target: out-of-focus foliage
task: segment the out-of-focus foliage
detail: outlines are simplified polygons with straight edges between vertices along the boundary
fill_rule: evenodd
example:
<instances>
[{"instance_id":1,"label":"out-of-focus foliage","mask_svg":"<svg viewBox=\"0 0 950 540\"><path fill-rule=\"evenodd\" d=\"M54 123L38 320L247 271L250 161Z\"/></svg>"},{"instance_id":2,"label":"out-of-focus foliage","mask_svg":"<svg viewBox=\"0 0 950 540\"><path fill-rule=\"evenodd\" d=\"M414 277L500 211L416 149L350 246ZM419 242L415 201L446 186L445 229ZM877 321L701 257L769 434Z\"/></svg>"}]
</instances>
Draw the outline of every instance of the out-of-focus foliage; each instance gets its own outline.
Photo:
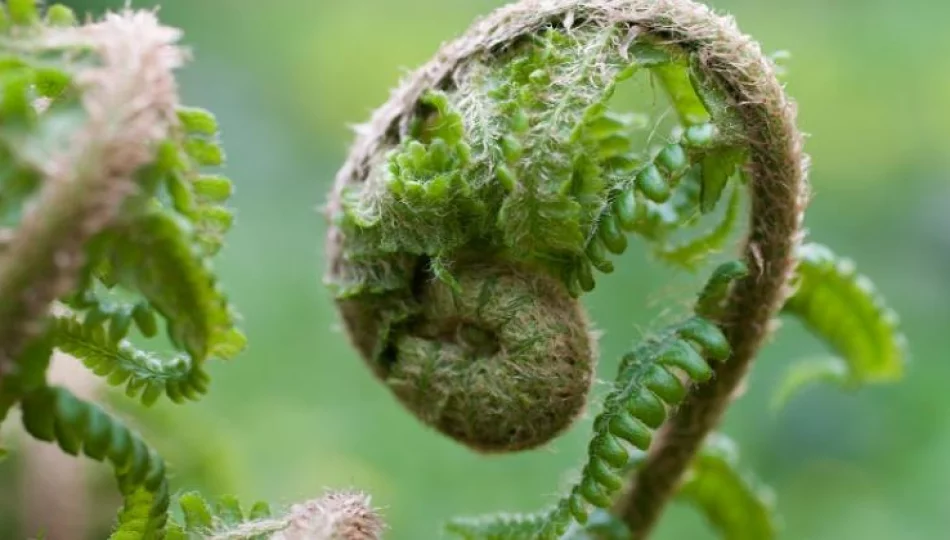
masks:
<instances>
[{"instance_id":1,"label":"out-of-focus foliage","mask_svg":"<svg viewBox=\"0 0 950 540\"><path fill-rule=\"evenodd\" d=\"M799 318L811 332L821 337L840 357L809 360L792 364L786 377L773 396L773 404L780 406L810 382L822 380L834 382L846 388L855 389L865 384L891 382L902 378L907 360L906 355L907 343L898 326L899 322L897 314L891 310L877 292L869 278L857 273L853 261L837 255L824 245L811 243L799 247L800 258L795 280L795 291L784 305L783 312Z\"/></svg>"},{"instance_id":2,"label":"out-of-focus foliage","mask_svg":"<svg viewBox=\"0 0 950 540\"><path fill-rule=\"evenodd\" d=\"M182 79L186 101L215 110L229 154L228 174L235 182L236 223L216 265L233 302L241 307L250 347L230 365L208 365L214 385L202 402L171 411L180 416L199 409L234 446L237 490L242 500L265 498L278 504L308 498L328 487L350 485L370 491L388 519L390 540L438 538L437 526L452 516L511 510L531 511L557 499L550 478L573 465L586 444L592 418L582 422L548 450L499 458L480 457L416 423L370 375L337 329L331 301L320 284L324 224L316 210L352 138L346 125L365 121L403 71L427 60L438 47L503 0L382 0L284 0L262 4L248 0L164 0L162 20L184 29L197 54ZM950 50L950 4L939 0L799 0L717 0L715 6L734 13L743 28L771 50L789 50L787 89L797 100L813 164L811 178L817 197L808 216L813 236L856 259L901 316L914 358L902 383L843 394L825 386L810 387L775 417L768 406L772 390L805 342L822 354L825 346L793 321L759 358L745 394L729 415L724 429L742 446L743 464L775 489L785 522L784 537L814 540L942 539L947 529L950 435L946 331L950 324L950 145L950 70L941 69L940 52ZM662 274L633 244L616 266L625 270L605 277L586 302L602 329L600 376L610 378L624 349L684 313L698 283ZM656 538L713 538L702 519L687 507L675 507L665 517ZM13 536L12 499L0 489L0 537ZM125 0L66 1L77 11L121 6ZM12 476L12 458L0 465L0 483ZM173 490L186 479L172 477Z\"/></svg>"},{"instance_id":3,"label":"out-of-focus foliage","mask_svg":"<svg viewBox=\"0 0 950 540\"><path fill-rule=\"evenodd\" d=\"M179 32L161 26L153 12L123 10L77 28L72 10L61 5L47 8L32 0L0 3L3 65L0 74L2 133L2 220L8 225L2 272L2 388L0 392L0 418L17 405L25 433L37 440L57 445L66 454L111 465L124 500L109 538L163 537L170 497L165 461L140 435L101 407L46 379L54 349L76 357L95 373L150 406L163 394L176 403L197 399L210 384L202 365L210 358L231 359L243 350L245 338L233 323L236 315L217 283L210 260L229 225L230 210L221 205L230 193L230 180L216 175L211 190L198 168L223 164L214 115L199 108L180 108L173 72L187 56L174 45ZM162 319L175 357L167 361L134 346L127 338L134 322L143 337L155 337ZM44 498L57 496L59 476L51 460L30 456L50 478L26 478L24 484L49 485ZM53 502L42 512L48 526L70 521ZM67 493L67 498L85 499L84 493Z\"/></svg>"}]
</instances>

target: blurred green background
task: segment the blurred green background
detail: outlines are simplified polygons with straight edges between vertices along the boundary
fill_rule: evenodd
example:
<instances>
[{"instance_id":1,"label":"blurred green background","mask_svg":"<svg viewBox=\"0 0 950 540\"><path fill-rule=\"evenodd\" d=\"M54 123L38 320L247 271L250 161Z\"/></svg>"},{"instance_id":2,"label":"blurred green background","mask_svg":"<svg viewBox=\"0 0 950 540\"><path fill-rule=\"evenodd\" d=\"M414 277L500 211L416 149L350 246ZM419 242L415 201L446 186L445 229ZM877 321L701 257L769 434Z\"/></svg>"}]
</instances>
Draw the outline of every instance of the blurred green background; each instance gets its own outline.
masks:
<instances>
[{"instance_id":1,"label":"blurred green background","mask_svg":"<svg viewBox=\"0 0 950 540\"><path fill-rule=\"evenodd\" d=\"M155 442L160 448L204 450L212 459L179 469L174 486L233 491L246 501L262 498L281 504L317 496L326 487L356 487L370 492L389 522L391 540L440 539L440 524L452 516L505 510L532 511L551 501L578 463L589 433L589 417L545 450L504 457L477 456L420 425L373 379L339 331L330 297L321 285L324 224L318 209L352 138L349 126L364 121L404 73L428 59L442 42L462 33L474 17L502 4L503 0L164 0L159 14L166 23L183 28L196 59L181 75L186 102L210 108L218 115L237 193L238 220L218 266L225 286L242 313L251 347L232 364L209 366L214 379L211 394L199 404L161 409L170 425ZM820 344L792 323L761 354L744 397L730 410L723 430L741 442L744 464L775 488L785 524L784 538L813 540L950 539L950 258L950 72L948 68L950 3L938 0L718 0L713 5L728 12L769 51L790 50L788 90L797 100L813 163L811 179L815 198L807 221L811 236L856 259L903 317L913 357L905 382L846 395L828 388L811 388L778 414L770 413L767 400L782 370L798 356L823 350ZM607 277L585 301L603 334L600 374L609 378L625 349L695 290L631 249L617 274ZM713 537L690 508L673 505L655 538L700 540ZM124 0L65 1L81 13L121 7ZM0 538L13 537L15 529L0 527ZM103 509L106 521L115 507Z\"/></svg>"}]
</instances>

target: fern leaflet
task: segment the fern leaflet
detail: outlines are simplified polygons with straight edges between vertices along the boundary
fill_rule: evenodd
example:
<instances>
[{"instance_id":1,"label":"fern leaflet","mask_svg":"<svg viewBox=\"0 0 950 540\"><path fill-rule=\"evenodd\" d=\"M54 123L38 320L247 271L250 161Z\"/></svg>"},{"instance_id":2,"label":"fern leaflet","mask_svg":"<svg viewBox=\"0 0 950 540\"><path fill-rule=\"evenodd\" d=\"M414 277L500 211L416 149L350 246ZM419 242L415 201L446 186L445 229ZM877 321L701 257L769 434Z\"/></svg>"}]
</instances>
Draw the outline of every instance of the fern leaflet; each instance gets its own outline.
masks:
<instances>
[{"instance_id":1,"label":"fern leaflet","mask_svg":"<svg viewBox=\"0 0 950 540\"><path fill-rule=\"evenodd\" d=\"M244 338L233 326L233 317L226 299L217 286L215 277L205 262L191 247L186 226L167 212L156 207L146 212L125 228L115 232L111 245L110 262L117 281L131 289L140 291L149 302L167 320L169 337L176 346L188 352L192 359L199 362L210 356L229 358L243 350Z\"/></svg>"},{"instance_id":2,"label":"fern leaflet","mask_svg":"<svg viewBox=\"0 0 950 540\"><path fill-rule=\"evenodd\" d=\"M738 472L738 453L734 443L723 435L713 434L707 440L704 447L694 460L678 492L678 497L687 500L703 512L710 523L725 540L770 540L777 536L777 519L774 513L774 496L749 476Z\"/></svg>"},{"instance_id":3,"label":"fern leaflet","mask_svg":"<svg viewBox=\"0 0 950 540\"><path fill-rule=\"evenodd\" d=\"M733 190L722 218L716 226L704 234L678 245L672 246L665 246L656 251L656 255L665 262L683 267L690 270L695 270L712 255L724 248L736 226L738 219L741 200L741 191L737 186Z\"/></svg>"},{"instance_id":4,"label":"fern leaflet","mask_svg":"<svg viewBox=\"0 0 950 540\"><path fill-rule=\"evenodd\" d=\"M800 247L795 291L785 304L782 312L797 317L811 331L826 342L841 359L836 362L809 363L805 366L793 366L787 375L778 399L783 402L807 384L819 380L832 380L847 388L854 388L864 384L893 382L901 378L907 361L906 340L899 328L899 322L895 312L888 307L870 280L856 272L853 262L837 256L828 247L813 243Z\"/></svg>"},{"instance_id":5,"label":"fern leaflet","mask_svg":"<svg viewBox=\"0 0 950 540\"><path fill-rule=\"evenodd\" d=\"M238 500L232 496L221 496L213 506L197 492L186 492L177 499L183 515L183 523L174 523L170 525L167 540L185 540L193 537L244 540L266 540L273 533L287 526L286 520L272 519L269 505L264 502L258 502L245 512Z\"/></svg>"},{"instance_id":6,"label":"fern leaflet","mask_svg":"<svg viewBox=\"0 0 950 540\"><path fill-rule=\"evenodd\" d=\"M166 524L169 495L164 462L143 440L97 406L84 402L63 388L45 386L28 394L22 401L22 422L27 432L38 440L56 443L66 453L75 456L81 453L96 461L109 461L114 467L120 490L126 499L118 518L113 540L133 538L158 538L162 536Z\"/></svg>"},{"instance_id":7,"label":"fern leaflet","mask_svg":"<svg viewBox=\"0 0 950 540\"><path fill-rule=\"evenodd\" d=\"M210 378L204 370L185 355L178 355L166 360L151 353L139 350L125 340L114 342L104 325L88 325L69 317L54 318L55 344L58 349L79 359L91 370L115 386L126 385L125 393L130 397L140 396L142 403L147 406L151 405L163 394L176 403L182 403L186 400L196 400L207 391Z\"/></svg>"}]
</instances>

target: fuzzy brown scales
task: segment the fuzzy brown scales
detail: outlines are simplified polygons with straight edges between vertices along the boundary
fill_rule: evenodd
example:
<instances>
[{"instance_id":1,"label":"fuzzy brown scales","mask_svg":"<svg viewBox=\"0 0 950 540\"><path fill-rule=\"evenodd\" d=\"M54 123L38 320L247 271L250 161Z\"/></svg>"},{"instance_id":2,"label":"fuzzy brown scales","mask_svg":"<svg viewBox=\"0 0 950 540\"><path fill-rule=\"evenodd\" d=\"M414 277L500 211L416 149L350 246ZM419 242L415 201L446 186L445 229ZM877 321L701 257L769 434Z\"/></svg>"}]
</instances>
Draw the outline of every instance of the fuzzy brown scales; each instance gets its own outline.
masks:
<instances>
[{"instance_id":1,"label":"fuzzy brown scales","mask_svg":"<svg viewBox=\"0 0 950 540\"><path fill-rule=\"evenodd\" d=\"M475 450L483 452L509 452L533 448L546 443L569 427L583 410L593 380L596 343L583 309L558 280L513 264L477 265L461 267L455 275L462 290L458 294L440 280L428 280L416 298L424 310L415 322L391 342L393 363L383 368L374 358L379 346L379 317L360 300L338 300L346 328L365 361L404 405L426 423Z\"/></svg>"},{"instance_id":2,"label":"fuzzy brown scales","mask_svg":"<svg viewBox=\"0 0 950 540\"><path fill-rule=\"evenodd\" d=\"M579 23L620 26L634 33L645 33L695 54L708 81L722 89L741 122L750 155L748 165L751 214L744 252L751 276L739 282L732 291L721 324L734 350L731 360L717 365L714 380L696 388L669 421L616 509L640 539L648 535L686 467L707 434L716 425L769 330L771 320L789 293L788 284L795 266L794 249L802 238L802 220L808 196L806 174L808 161L803 152L803 139L795 124L796 109L775 76L772 65L755 41L740 32L731 18L717 15L711 9L688 0L526 0L502 8L476 23L464 36L442 47L436 56L396 88L388 102L375 112L369 123L359 128L358 137L338 176L326 211L331 219L340 211L342 190L367 180L373 159L407 134L408 125L425 90L451 87L453 73L474 56L502 48L516 39L555 23L562 26ZM361 350L365 350L364 325L373 315L361 311L359 306L345 305L340 307L352 339ZM342 232L331 225L328 238L329 278L340 274L344 268Z\"/></svg>"},{"instance_id":3,"label":"fuzzy brown scales","mask_svg":"<svg viewBox=\"0 0 950 540\"><path fill-rule=\"evenodd\" d=\"M287 527L271 536L271 540L380 540L384 528L384 523L376 511L371 507L369 497L359 492L332 492L319 499L293 505L287 517Z\"/></svg>"},{"instance_id":4,"label":"fuzzy brown scales","mask_svg":"<svg viewBox=\"0 0 950 540\"><path fill-rule=\"evenodd\" d=\"M429 282L419 297L424 311L419 323L395 340L398 359L385 379L398 398L422 420L468 446L486 452L524 450L545 443L570 426L584 406L592 382L594 351L585 313L561 283L546 275L511 265L466 266L457 276L461 290L458 294L439 280Z\"/></svg>"}]
</instances>

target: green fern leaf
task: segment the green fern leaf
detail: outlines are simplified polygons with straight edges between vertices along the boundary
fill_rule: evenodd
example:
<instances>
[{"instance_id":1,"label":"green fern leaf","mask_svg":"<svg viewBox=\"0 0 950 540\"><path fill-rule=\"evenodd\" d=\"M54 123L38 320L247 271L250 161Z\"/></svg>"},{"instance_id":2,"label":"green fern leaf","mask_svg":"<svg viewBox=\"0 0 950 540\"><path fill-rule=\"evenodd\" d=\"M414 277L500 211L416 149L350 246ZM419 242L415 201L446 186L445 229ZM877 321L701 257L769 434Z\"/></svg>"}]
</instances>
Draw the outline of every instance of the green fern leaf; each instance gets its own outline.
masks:
<instances>
[{"instance_id":1,"label":"green fern leaf","mask_svg":"<svg viewBox=\"0 0 950 540\"><path fill-rule=\"evenodd\" d=\"M61 27L74 26L77 22L77 18L74 12L69 8L61 4L51 4L46 10L44 17L44 23L49 26L56 26Z\"/></svg>"},{"instance_id":2,"label":"green fern leaf","mask_svg":"<svg viewBox=\"0 0 950 540\"><path fill-rule=\"evenodd\" d=\"M169 497L164 461L139 437L99 407L82 401L64 388L42 387L30 393L21 401L23 426L30 435L41 441L54 442L66 453L72 455L84 454L97 461L109 461L114 468L121 493L126 500L119 514L113 539L143 538L160 537L165 529Z\"/></svg>"},{"instance_id":3,"label":"green fern leaf","mask_svg":"<svg viewBox=\"0 0 950 540\"><path fill-rule=\"evenodd\" d=\"M169 528L173 538L212 538L252 540L265 540L274 533L288 527L287 519L269 519L271 515L269 504L260 501L254 504L248 512L244 512L238 499L231 495L223 495L212 505L197 492L186 492L179 496L178 501L184 519L184 523L172 523Z\"/></svg>"},{"instance_id":4,"label":"green fern leaf","mask_svg":"<svg viewBox=\"0 0 950 540\"><path fill-rule=\"evenodd\" d=\"M697 299L695 311L699 316L713 320L719 319L722 309L722 305L735 281L748 276L748 268L743 261L736 260L727 262L718 266Z\"/></svg>"},{"instance_id":5,"label":"green fern leaf","mask_svg":"<svg viewBox=\"0 0 950 540\"><path fill-rule=\"evenodd\" d=\"M158 516L153 515L157 502L161 506L167 506L167 485L163 493L153 493L146 489L141 487L136 488L126 495L124 504L116 520L116 527L110 536L108 540L141 540L147 538L160 538L160 533L165 527L167 516L164 512Z\"/></svg>"},{"instance_id":6,"label":"green fern leaf","mask_svg":"<svg viewBox=\"0 0 950 540\"><path fill-rule=\"evenodd\" d=\"M709 153L702 160L702 188L700 196L700 208L703 213L709 213L714 210L724 191L729 181L736 173L739 167L747 158L745 150L740 147L725 147Z\"/></svg>"},{"instance_id":7,"label":"green fern leaf","mask_svg":"<svg viewBox=\"0 0 950 540\"><path fill-rule=\"evenodd\" d=\"M670 99L681 121L686 125L702 124L708 122L711 118L705 106L696 94L688 72L683 66L677 63L664 63L656 66L651 69Z\"/></svg>"},{"instance_id":8,"label":"green fern leaf","mask_svg":"<svg viewBox=\"0 0 950 540\"><path fill-rule=\"evenodd\" d=\"M113 385L118 386L127 383L126 392L131 398L141 393L142 403L149 407L163 392L175 403L182 403L187 399L196 400L206 392L210 378L202 369L187 356L179 355L167 360L160 358L153 354L138 350L127 341L112 341L104 325L86 325L73 318L59 317L54 319L54 336L56 348L82 361L84 365Z\"/></svg>"},{"instance_id":9,"label":"green fern leaf","mask_svg":"<svg viewBox=\"0 0 950 540\"><path fill-rule=\"evenodd\" d=\"M272 513L270 507L268 503L264 501L259 501L254 503L248 513L248 518L253 520L262 519L266 518L271 517Z\"/></svg>"},{"instance_id":10,"label":"green fern leaf","mask_svg":"<svg viewBox=\"0 0 950 540\"><path fill-rule=\"evenodd\" d=\"M110 253L110 263L119 282L134 290L140 291L148 301L167 321L169 337L176 346L187 351L195 362L201 362L210 356L231 357L243 348L243 337L234 329L231 310L206 262L191 247L186 226L169 213L155 208L146 212L130 225L115 232Z\"/></svg>"},{"instance_id":11,"label":"green fern leaf","mask_svg":"<svg viewBox=\"0 0 950 540\"><path fill-rule=\"evenodd\" d=\"M846 388L850 382L850 369L848 365L841 357L833 356L827 356L811 359L799 360L790 366L782 378L780 385L774 391L771 401L771 407L773 411L777 411L784 407L794 396L808 386L820 382L830 383Z\"/></svg>"},{"instance_id":12,"label":"green fern leaf","mask_svg":"<svg viewBox=\"0 0 950 540\"><path fill-rule=\"evenodd\" d=\"M218 133L218 124L214 115L209 111L201 108L180 106L177 111L178 118L187 133L208 136L216 136Z\"/></svg>"},{"instance_id":13,"label":"green fern leaf","mask_svg":"<svg viewBox=\"0 0 950 540\"><path fill-rule=\"evenodd\" d=\"M232 527L241 523L245 519L244 512L238 499L232 495L222 495L216 503L215 512L218 517L224 525Z\"/></svg>"},{"instance_id":14,"label":"green fern leaf","mask_svg":"<svg viewBox=\"0 0 950 540\"><path fill-rule=\"evenodd\" d=\"M725 212L717 225L704 234L679 245L664 247L656 251L656 256L665 262L683 267L690 270L694 270L711 256L720 251L726 246L737 225L741 200L741 190L734 187Z\"/></svg>"},{"instance_id":15,"label":"green fern leaf","mask_svg":"<svg viewBox=\"0 0 950 540\"><path fill-rule=\"evenodd\" d=\"M198 532L209 532L214 526L212 509L205 499L198 492L188 492L180 496L178 501L183 513L184 519L184 525L187 530Z\"/></svg>"},{"instance_id":16,"label":"green fern leaf","mask_svg":"<svg viewBox=\"0 0 950 540\"><path fill-rule=\"evenodd\" d=\"M825 341L840 357L846 372L842 375L836 375L842 366L826 363L822 366L813 364L807 367L792 367L781 394L783 402L807 383L817 380L832 380L847 388L853 388L866 384L892 382L901 379L907 361L906 340L900 330L897 316L889 307L868 278L857 273L851 261L839 257L826 247L818 244L807 244L800 248L795 292L785 304L782 312L796 317L812 332Z\"/></svg>"},{"instance_id":17,"label":"green fern leaf","mask_svg":"<svg viewBox=\"0 0 950 540\"><path fill-rule=\"evenodd\" d=\"M6 3L10 19L15 24L25 26L36 24L40 21L40 16L36 0L8 0Z\"/></svg>"},{"instance_id":18,"label":"green fern leaf","mask_svg":"<svg viewBox=\"0 0 950 540\"><path fill-rule=\"evenodd\" d=\"M687 500L703 512L709 522L719 533L724 540L769 540L775 538L778 532L777 519L774 513L774 498L771 492L760 486L754 480L738 471L738 454L732 441L720 435L713 434L692 464L678 492L678 497Z\"/></svg>"}]
</instances>

